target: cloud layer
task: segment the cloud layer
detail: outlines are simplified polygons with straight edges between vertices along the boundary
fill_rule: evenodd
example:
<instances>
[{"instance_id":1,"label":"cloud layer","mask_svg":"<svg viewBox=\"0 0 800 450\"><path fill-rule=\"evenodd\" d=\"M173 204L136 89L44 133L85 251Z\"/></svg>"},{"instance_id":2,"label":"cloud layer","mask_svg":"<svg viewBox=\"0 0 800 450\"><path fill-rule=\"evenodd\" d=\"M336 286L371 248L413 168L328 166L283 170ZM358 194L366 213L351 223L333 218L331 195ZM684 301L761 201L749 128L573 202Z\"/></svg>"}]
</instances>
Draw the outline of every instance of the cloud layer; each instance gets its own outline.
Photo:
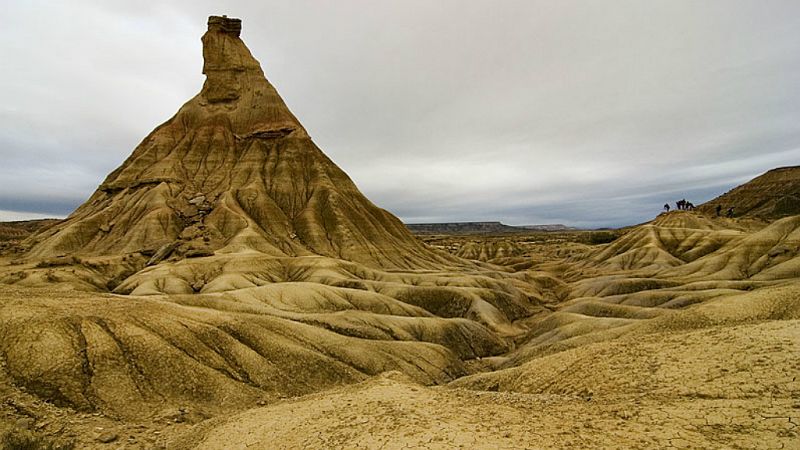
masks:
<instances>
[{"instance_id":1,"label":"cloud layer","mask_svg":"<svg viewBox=\"0 0 800 450\"><path fill-rule=\"evenodd\" d=\"M318 144L374 202L410 222L478 220L499 220L513 224L560 223L583 226L619 226L648 220L667 202L685 197L699 204L772 167L797 164L800 159L800 3L793 1L614 1L559 2L551 1L361 1L227 2L225 11L211 1L157 2L52 2L32 0L8 6L11 19L0 31L0 57L5 62L0 105L0 210L63 216L89 196L105 175L121 163L144 136L199 90L203 81L200 41L208 14L226 14L244 19L242 36L272 82Z\"/></svg>"}]
</instances>

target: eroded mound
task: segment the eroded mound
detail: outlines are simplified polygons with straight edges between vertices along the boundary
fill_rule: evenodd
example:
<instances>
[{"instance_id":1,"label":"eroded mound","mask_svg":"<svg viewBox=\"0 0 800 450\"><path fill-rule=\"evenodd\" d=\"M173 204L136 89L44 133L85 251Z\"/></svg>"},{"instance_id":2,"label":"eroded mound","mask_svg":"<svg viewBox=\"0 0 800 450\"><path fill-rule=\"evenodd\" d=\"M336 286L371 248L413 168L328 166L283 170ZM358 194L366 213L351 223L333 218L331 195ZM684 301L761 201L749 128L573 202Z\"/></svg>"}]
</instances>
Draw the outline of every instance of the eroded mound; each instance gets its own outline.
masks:
<instances>
[{"instance_id":1,"label":"eroded mound","mask_svg":"<svg viewBox=\"0 0 800 450\"><path fill-rule=\"evenodd\" d=\"M698 331L648 334L611 343L592 345L540 359L515 369L463 378L448 386L454 389L431 389L389 376L373 379L361 384L253 410L222 420L199 425L173 442L176 448L238 448L265 446L277 448L373 448L392 445L431 448L645 448L668 446L695 448L719 448L733 445L749 448L788 448L797 440L797 397L800 385L796 378L800 348L797 338L798 320L709 328ZM735 364L730 363L729 356L739 354Z\"/></svg>"},{"instance_id":2,"label":"eroded mound","mask_svg":"<svg viewBox=\"0 0 800 450\"><path fill-rule=\"evenodd\" d=\"M698 207L698 210L708 215L714 215L719 207L721 214L727 214L729 208L733 209L731 213L737 217L755 217L772 220L792 215L800 214L800 166L792 166L773 169L734 189Z\"/></svg>"},{"instance_id":3,"label":"eroded mound","mask_svg":"<svg viewBox=\"0 0 800 450\"><path fill-rule=\"evenodd\" d=\"M669 441L704 447L742 442L769 447L794 440L797 357L800 344L800 291L793 265L798 218L786 218L761 228L683 214L632 229L609 245L571 244L584 250L557 256L562 243L519 243L522 254L456 269L389 271L323 256L279 258L256 253L226 254L164 262L127 277L117 287L123 295L4 287L0 301L1 356L0 386L19 410L50 411L34 402L45 400L59 411L96 412L74 424L38 416L49 434L60 437L59 425L91 443L90 423L101 423L137 436L134 426L163 430L162 417L191 417L196 429L175 428L162 439L175 438L174 445L215 447L222 438L235 445L247 434L250 444L355 446L397 442L435 446L424 423L436 423L442 446L462 444L471 446L516 445L537 437L549 447L580 445L646 447ZM27 269L30 277L85 277L76 272L104 271L100 259L62 260ZM397 371L420 385L369 379L386 371ZM423 386L447 384L500 393L433 391ZM654 265L642 250L656 247L675 263ZM282 427L311 420L320 425L292 434ZM280 399L311 394L330 388L341 389L289 402ZM272 423L277 411L290 411L279 424ZM486 428L467 428L477 415ZM564 422L587 432L562 431ZM106 260L109 267L125 266L117 260ZM700 429L696 424L707 419L712 426ZM229 415L274 402L241 415ZM75 287L64 281L52 286Z\"/></svg>"},{"instance_id":4,"label":"eroded mound","mask_svg":"<svg viewBox=\"0 0 800 450\"><path fill-rule=\"evenodd\" d=\"M3 289L0 293L0 327L3 331L0 347L5 363L2 376L7 382L61 406L122 416L149 416L162 407L185 405L213 414L281 396L305 394L336 385L355 382L387 370L399 370L425 384L443 384L467 373L463 361L505 353L508 345L497 335L499 329L512 327L501 310L478 298L465 297L464 310L447 312L448 301L433 312L422 307L376 292L298 282L272 285L217 294L159 297L72 294L56 291ZM464 318L485 312L471 302L482 302L504 319L503 323L481 323L480 317ZM396 291L395 297L403 297L405 291Z\"/></svg>"}]
</instances>

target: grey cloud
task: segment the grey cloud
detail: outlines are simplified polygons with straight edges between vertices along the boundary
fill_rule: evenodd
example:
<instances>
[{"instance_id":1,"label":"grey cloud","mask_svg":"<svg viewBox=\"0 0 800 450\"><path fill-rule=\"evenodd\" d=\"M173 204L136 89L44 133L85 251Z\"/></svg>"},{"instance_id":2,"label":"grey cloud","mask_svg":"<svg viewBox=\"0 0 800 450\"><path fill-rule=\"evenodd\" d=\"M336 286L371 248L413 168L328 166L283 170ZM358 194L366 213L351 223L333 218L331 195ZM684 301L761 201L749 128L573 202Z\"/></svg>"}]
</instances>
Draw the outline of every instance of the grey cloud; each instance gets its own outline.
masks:
<instances>
[{"instance_id":1,"label":"grey cloud","mask_svg":"<svg viewBox=\"0 0 800 450\"><path fill-rule=\"evenodd\" d=\"M796 124L800 111L800 4L792 1L639 1L591 2L513 1L498 3L475 1L246 1L226 2L184 1L151 3L123 1L18 2L5 14L15 18L0 31L0 57L8 64L1 84L0 135L0 209L63 214L87 197L108 172L121 163L147 133L174 113L202 84L199 38L209 14L226 14L244 19L243 37L269 77L320 146L375 203L409 220L501 220L511 223L559 222L590 226L621 225L650 219L665 201L677 196L705 201L771 167L798 164L800 133Z\"/></svg>"}]
</instances>

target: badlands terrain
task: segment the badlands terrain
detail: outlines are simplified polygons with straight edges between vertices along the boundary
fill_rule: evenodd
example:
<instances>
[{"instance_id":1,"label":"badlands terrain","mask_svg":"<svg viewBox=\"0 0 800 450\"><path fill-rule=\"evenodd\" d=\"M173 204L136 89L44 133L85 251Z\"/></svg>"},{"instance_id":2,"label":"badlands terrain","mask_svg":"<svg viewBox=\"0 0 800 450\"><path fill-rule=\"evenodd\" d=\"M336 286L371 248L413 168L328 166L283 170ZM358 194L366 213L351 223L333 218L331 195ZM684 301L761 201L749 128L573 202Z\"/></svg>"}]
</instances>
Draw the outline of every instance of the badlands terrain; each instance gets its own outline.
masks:
<instances>
[{"instance_id":1,"label":"badlands terrain","mask_svg":"<svg viewBox=\"0 0 800 450\"><path fill-rule=\"evenodd\" d=\"M514 234L413 236L395 216L369 202L341 169L323 154L284 103L240 38L240 20L211 16L203 42L205 85L168 121L154 130L72 215L64 220L2 224L0 273L0 446L17 448L800 448L800 221L797 192L800 168L779 168L692 211L667 212L644 224L614 231L528 231ZM716 217L715 204L738 207L735 218Z\"/></svg>"}]
</instances>

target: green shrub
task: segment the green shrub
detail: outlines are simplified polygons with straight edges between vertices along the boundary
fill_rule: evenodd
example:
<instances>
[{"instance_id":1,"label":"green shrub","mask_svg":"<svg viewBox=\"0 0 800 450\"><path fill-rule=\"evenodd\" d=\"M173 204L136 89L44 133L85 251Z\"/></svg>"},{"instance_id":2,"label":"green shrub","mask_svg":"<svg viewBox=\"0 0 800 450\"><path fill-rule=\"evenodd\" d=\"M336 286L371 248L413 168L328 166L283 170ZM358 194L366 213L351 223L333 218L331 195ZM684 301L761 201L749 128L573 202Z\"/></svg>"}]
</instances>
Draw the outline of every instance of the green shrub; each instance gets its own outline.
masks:
<instances>
[{"instance_id":1,"label":"green shrub","mask_svg":"<svg viewBox=\"0 0 800 450\"><path fill-rule=\"evenodd\" d=\"M590 234L588 239L590 244L594 245L610 243L617 239L619 236L617 232L608 230L610 231L602 230L604 231L595 231Z\"/></svg>"}]
</instances>

